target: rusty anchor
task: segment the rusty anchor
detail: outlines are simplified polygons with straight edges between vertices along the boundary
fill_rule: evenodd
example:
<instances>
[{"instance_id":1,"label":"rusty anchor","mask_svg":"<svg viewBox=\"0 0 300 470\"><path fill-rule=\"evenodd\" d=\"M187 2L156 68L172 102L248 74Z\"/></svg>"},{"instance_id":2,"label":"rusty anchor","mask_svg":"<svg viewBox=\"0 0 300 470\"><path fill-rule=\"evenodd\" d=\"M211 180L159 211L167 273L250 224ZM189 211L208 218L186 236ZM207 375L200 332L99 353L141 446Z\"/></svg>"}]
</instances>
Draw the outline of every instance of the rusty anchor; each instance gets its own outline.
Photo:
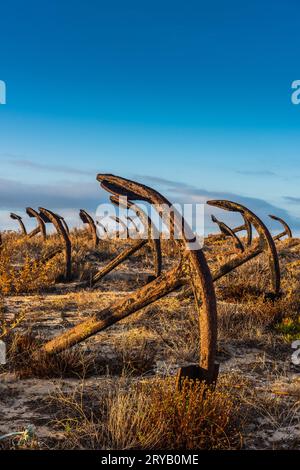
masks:
<instances>
[{"instance_id":1,"label":"rusty anchor","mask_svg":"<svg viewBox=\"0 0 300 470\"><path fill-rule=\"evenodd\" d=\"M23 234L30 238L31 238L41 232L44 241L46 239L46 234L45 219L43 215L32 208L27 206L26 211L29 217L36 218L39 225L28 234L21 217L16 214L12 213L10 215L12 219L17 220L20 224ZM58 254L62 253L62 248L57 248L42 256L37 262L40 264L45 264L55 257Z\"/></svg>"},{"instance_id":2,"label":"rusty anchor","mask_svg":"<svg viewBox=\"0 0 300 470\"><path fill-rule=\"evenodd\" d=\"M22 234L26 236L27 236L27 231L22 219L22 217L15 213L11 212L10 214L10 218L14 220L18 221L19 225L21 229Z\"/></svg>"},{"instance_id":3,"label":"rusty anchor","mask_svg":"<svg viewBox=\"0 0 300 470\"><path fill-rule=\"evenodd\" d=\"M87 213L84 209L81 209L79 213L81 219L83 223L88 225L93 241L95 249L97 247L99 243L99 238L97 232L97 228L95 223L94 220L91 215Z\"/></svg>"},{"instance_id":4,"label":"rusty anchor","mask_svg":"<svg viewBox=\"0 0 300 470\"><path fill-rule=\"evenodd\" d=\"M291 229L287 223L281 218L277 216L273 215L269 215L270 218L279 222L283 225L284 231L278 234L273 237L274 241L279 240L285 236L286 236L291 239L293 237Z\"/></svg>"},{"instance_id":5,"label":"rusty anchor","mask_svg":"<svg viewBox=\"0 0 300 470\"><path fill-rule=\"evenodd\" d=\"M285 220L275 215L269 215L270 218L279 222L283 225L284 230L278 234L274 236L273 237L274 242L275 241L279 240L285 236L286 236L291 239L292 238L293 238L291 229ZM251 225L245 216L244 215L245 225L240 226L232 229L233 233L237 233L243 230L247 230L248 236L248 245L251 245L252 239L252 229L250 230L246 228L246 224L251 227ZM251 237L249 239L249 233L251 233ZM249 242L250 239L250 244Z\"/></svg>"},{"instance_id":6,"label":"rusty anchor","mask_svg":"<svg viewBox=\"0 0 300 470\"><path fill-rule=\"evenodd\" d=\"M277 250L273 239L268 229L258 216L243 205L231 201L221 200L212 200L207 202L207 204L230 211L241 213L256 230L259 236L259 242L257 247L250 248L244 253L232 259L219 268L217 272L213 275L214 280L216 280L250 260L261 254L265 251L268 253L272 287L274 296L278 296L280 293L280 269Z\"/></svg>"},{"instance_id":7,"label":"rusty anchor","mask_svg":"<svg viewBox=\"0 0 300 470\"><path fill-rule=\"evenodd\" d=\"M42 237L45 242L46 238L46 228L45 223L39 212L30 207L26 207L26 212L29 217L34 218L36 219L38 224L36 228L31 231L28 235L29 239L33 237L39 233L41 233Z\"/></svg>"},{"instance_id":8,"label":"rusty anchor","mask_svg":"<svg viewBox=\"0 0 300 470\"><path fill-rule=\"evenodd\" d=\"M182 380L186 377L193 379L203 380L210 384L214 383L217 379L219 365L215 363L217 343L217 317L216 300L212 277L204 253L200 247L191 248L190 241L195 237L189 227L189 234L185 231L180 242L176 241L181 255L176 266L123 299L104 309L83 322L44 344L39 354L56 354L78 343L103 330L172 292L183 285L191 284L194 292L195 306L199 316L200 344L200 357L199 364L179 369L177 381L179 388ZM116 176L107 174L98 174L97 179L103 188L117 197L125 196L131 201L142 200L154 205L163 212L165 206L171 206L168 200L158 192L142 184ZM174 219L174 227L182 228L182 215L176 212ZM187 227L185 220L183 225Z\"/></svg>"},{"instance_id":9,"label":"rusty anchor","mask_svg":"<svg viewBox=\"0 0 300 470\"><path fill-rule=\"evenodd\" d=\"M54 226L57 232L61 237L63 241L64 245L65 258L64 279L67 283L71 280L72 272L72 247L70 238L69 233L66 227L66 223L64 223L64 219L62 217L47 209L40 207L39 209L41 217L45 223L52 223Z\"/></svg>"},{"instance_id":10,"label":"rusty anchor","mask_svg":"<svg viewBox=\"0 0 300 470\"><path fill-rule=\"evenodd\" d=\"M244 220L244 224L234 228L230 228L227 224L223 224L225 223L220 221L216 222L217 223L221 222L220 223L225 225L227 230L223 231L220 226L220 228L221 234L213 235L209 236L212 237L224 238L228 236L233 237L237 243L237 241L234 236L238 233L242 231L246 231L247 235L247 243L246 241L247 246L250 246L252 242L253 236L253 232L251 223L249 221L245 215L246 214L241 214ZM214 216L212 214L212 220L215 222L213 218ZM227 233L224 232L226 231Z\"/></svg>"},{"instance_id":11,"label":"rusty anchor","mask_svg":"<svg viewBox=\"0 0 300 470\"><path fill-rule=\"evenodd\" d=\"M223 222L219 220L213 215L212 214L211 218L213 222L217 224L220 230L221 234L227 237L228 236L232 238L233 238L235 245L236 248L242 252L244 252L244 246L239 238L234 231L228 225Z\"/></svg>"}]
</instances>

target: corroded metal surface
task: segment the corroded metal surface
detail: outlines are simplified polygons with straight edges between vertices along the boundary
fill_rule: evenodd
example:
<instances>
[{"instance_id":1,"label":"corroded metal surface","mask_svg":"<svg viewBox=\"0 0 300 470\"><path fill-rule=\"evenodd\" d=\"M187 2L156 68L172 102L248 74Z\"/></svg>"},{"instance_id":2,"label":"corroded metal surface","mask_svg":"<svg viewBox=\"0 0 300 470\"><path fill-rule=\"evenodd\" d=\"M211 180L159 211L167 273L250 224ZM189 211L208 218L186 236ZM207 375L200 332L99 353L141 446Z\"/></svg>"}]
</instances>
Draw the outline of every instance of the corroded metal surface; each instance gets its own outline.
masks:
<instances>
[{"instance_id":1,"label":"corroded metal surface","mask_svg":"<svg viewBox=\"0 0 300 470\"><path fill-rule=\"evenodd\" d=\"M27 231L22 219L22 217L17 214L13 213L10 213L10 218L14 220L18 221L19 224L21 229L22 234L27 235Z\"/></svg>"},{"instance_id":2,"label":"corroded metal surface","mask_svg":"<svg viewBox=\"0 0 300 470\"><path fill-rule=\"evenodd\" d=\"M275 241L280 239L286 236L289 238L293 238L291 229L290 228L288 224L281 218L277 216L273 215L269 215L270 218L279 222L283 225L284 229L285 230L273 237L273 238Z\"/></svg>"},{"instance_id":3,"label":"corroded metal surface","mask_svg":"<svg viewBox=\"0 0 300 470\"><path fill-rule=\"evenodd\" d=\"M98 246L99 242L99 238L97 232L96 224L95 224L94 220L90 214L83 209L80 209L79 215L83 223L88 225L93 241L95 249Z\"/></svg>"},{"instance_id":4,"label":"corroded metal surface","mask_svg":"<svg viewBox=\"0 0 300 470\"><path fill-rule=\"evenodd\" d=\"M219 220L213 215L211 217L212 221L218 225L220 230L223 235L231 237L234 241L235 243L235 247L242 252L244 252L244 247L241 241L234 231L226 224L223 222Z\"/></svg>"},{"instance_id":5,"label":"corroded metal surface","mask_svg":"<svg viewBox=\"0 0 300 470\"><path fill-rule=\"evenodd\" d=\"M51 354L59 352L87 338L159 299L186 283L190 283L193 289L196 308L199 316L200 342L200 356L198 377L210 383L216 381L217 371L215 361L217 341L217 318L216 301L212 277L203 252L200 248L191 249L190 241L194 238L191 229L188 234L184 233L182 241L179 245L181 256L177 266L131 294L127 298L116 303L94 315L92 317L45 344L40 352ZM112 175L99 174L97 178L103 188L116 196L126 196L130 201L143 200L156 205L158 209L164 212L164 205L170 206L169 201L156 191L144 185ZM176 212L174 219L174 226L182 227L182 216Z\"/></svg>"},{"instance_id":6,"label":"corroded metal surface","mask_svg":"<svg viewBox=\"0 0 300 470\"><path fill-rule=\"evenodd\" d=\"M220 268L218 273L215 273L216 279L221 277L250 259L252 259L265 251L268 254L272 286L275 295L280 294L280 269L277 250L273 239L269 231L265 225L260 219L260 218L243 205L231 201L223 200L212 200L207 202L209 205L230 211L241 213L255 228L259 236L259 241L258 248L249 249L243 254L231 260Z\"/></svg>"},{"instance_id":7,"label":"corroded metal surface","mask_svg":"<svg viewBox=\"0 0 300 470\"><path fill-rule=\"evenodd\" d=\"M61 237L64 243L65 250L65 263L64 278L67 282L71 280L71 265L72 247L70 238L68 233L63 223L63 219L58 215L51 211L47 209L40 207L39 210L44 222L48 223L51 222L55 227L57 232Z\"/></svg>"}]
</instances>

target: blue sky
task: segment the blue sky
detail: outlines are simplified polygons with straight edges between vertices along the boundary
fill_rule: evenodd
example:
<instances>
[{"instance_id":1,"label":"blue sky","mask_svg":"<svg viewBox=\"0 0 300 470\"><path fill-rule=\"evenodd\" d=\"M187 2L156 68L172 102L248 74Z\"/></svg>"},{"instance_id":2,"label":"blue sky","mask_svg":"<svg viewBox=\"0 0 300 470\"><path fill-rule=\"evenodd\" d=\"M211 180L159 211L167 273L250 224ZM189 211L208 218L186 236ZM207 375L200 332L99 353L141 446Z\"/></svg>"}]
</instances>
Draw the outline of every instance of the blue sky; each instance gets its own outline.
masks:
<instances>
[{"instance_id":1,"label":"blue sky","mask_svg":"<svg viewBox=\"0 0 300 470\"><path fill-rule=\"evenodd\" d=\"M299 153L300 149L300 107L291 104L291 82L300 78L300 5L298 1L219 1L149 1L53 0L49 2L12 0L1 5L0 53L0 78L7 84L7 105L0 105L0 229L12 227L6 213L11 209L22 212L25 205L44 205L64 213L72 223L80 206L93 211L104 196L94 178L97 172L110 172L139 180L153 186L175 201L203 201L208 198L225 197L247 204L267 221L266 214L273 212L285 217L295 229L300 231ZM224 220L228 220L229 214L223 213Z\"/></svg>"}]
</instances>

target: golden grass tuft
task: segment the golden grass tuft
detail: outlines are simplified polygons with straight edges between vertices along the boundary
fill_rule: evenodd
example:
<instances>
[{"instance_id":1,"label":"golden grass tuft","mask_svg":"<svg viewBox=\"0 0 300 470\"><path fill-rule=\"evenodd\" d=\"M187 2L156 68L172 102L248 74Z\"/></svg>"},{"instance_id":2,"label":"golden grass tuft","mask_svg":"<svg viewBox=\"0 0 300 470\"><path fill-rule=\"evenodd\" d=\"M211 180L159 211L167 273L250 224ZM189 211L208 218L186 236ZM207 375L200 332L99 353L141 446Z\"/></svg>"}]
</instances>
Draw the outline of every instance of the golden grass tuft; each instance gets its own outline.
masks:
<instances>
[{"instance_id":1,"label":"golden grass tuft","mask_svg":"<svg viewBox=\"0 0 300 470\"><path fill-rule=\"evenodd\" d=\"M78 393L67 394L63 391L51 398L57 410L57 416L53 426L64 433L64 444L65 448L112 449L170 449L182 450L197 449L232 449L241 447L241 439L236 427L238 418L237 409L227 393L220 390L212 390L202 383L186 382L181 391L176 390L174 379L154 379L128 385L122 377L118 383L107 387L106 391L98 390L97 395L93 394L88 397L83 386Z\"/></svg>"}]
</instances>

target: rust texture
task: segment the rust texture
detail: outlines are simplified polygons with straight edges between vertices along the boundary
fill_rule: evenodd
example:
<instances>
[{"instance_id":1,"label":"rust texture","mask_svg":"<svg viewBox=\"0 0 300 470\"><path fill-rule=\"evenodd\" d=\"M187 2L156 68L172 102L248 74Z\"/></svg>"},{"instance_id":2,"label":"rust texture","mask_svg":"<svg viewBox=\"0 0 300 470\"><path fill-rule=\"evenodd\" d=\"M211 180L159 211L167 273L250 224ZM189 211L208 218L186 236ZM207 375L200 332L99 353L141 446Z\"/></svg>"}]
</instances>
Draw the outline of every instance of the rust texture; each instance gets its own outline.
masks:
<instances>
[{"instance_id":1,"label":"rust texture","mask_svg":"<svg viewBox=\"0 0 300 470\"><path fill-rule=\"evenodd\" d=\"M235 245L236 248L242 252L244 252L244 247L241 241L234 231L226 224L223 222L219 220L213 215L211 217L212 221L218 225L220 230L223 235L233 238Z\"/></svg>"},{"instance_id":2,"label":"rust texture","mask_svg":"<svg viewBox=\"0 0 300 470\"><path fill-rule=\"evenodd\" d=\"M186 283L190 283L193 289L196 309L199 317L200 340L200 359L197 370L197 378L212 384L216 380L218 367L215 363L217 340L217 316L216 301L212 277L203 251L199 248L191 249L189 241L193 238L191 229L189 235L183 234L183 239L178 243L181 256L176 267L170 270L128 296L128 297L97 313L87 320L48 342L42 348L42 353L54 354L74 345L161 298ZM97 178L103 188L116 196L126 196L130 201L143 200L154 205L163 212L163 206L167 204L170 208L170 202L156 191L144 185L116 176L104 174L99 174ZM174 219L174 226L180 228L182 224L182 216L176 213ZM185 371L181 370L178 376L187 375ZM192 375L195 379L195 368Z\"/></svg>"},{"instance_id":3,"label":"rust texture","mask_svg":"<svg viewBox=\"0 0 300 470\"><path fill-rule=\"evenodd\" d=\"M286 236L291 239L292 238L293 238L292 232L288 224L281 218L277 216L273 215L269 215L270 218L279 222L283 225L284 229L285 230L273 237L274 241L279 240L285 236Z\"/></svg>"},{"instance_id":4,"label":"rust texture","mask_svg":"<svg viewBox=\"0 0 300 470\"><path fill-rule=\"evenodd\" d=\"M259 243L257 248L253 248L246 251L244 255L239 255L235 258L231 260L219 269L219 272L214 274L214 279L218 279L250 259L252 259L265 251L268 255L271 275L271 281L274 295L279 295L280 291L280 269L277 250L273 239L269 231L263 222L259 219L260 218L243 205L231 201L221 200L212 200L207 202L209 205L230 211L241 213L253 226L256 230L259 236Z\"/></svg>"},{"instance_id":5,"label":"rust texture","mask_svg":"<svg viewBox=\"0 0 300 470\"><path fill-rule=\"evenodd\" d=\"M37 227L28 234L28 237L31 238L36 235L36 234L41 233L43 240L46 240L46 228L45 223L39 212L30 207L26 207L26 212L30 218L36 218L38 225Z\"/></svg>"},{"instance_id":6,"label":"rust texture","mask_svg":"<svg viewBox=\"0 0 300 470\"><path fill-rule=\"evenodd\" d=\"M22 217L17 214L13 213L10 213L10 218L14 220L17 220L20 226L22 234L25 235L27 235L27 231L22 219Z\"/></svg>"},{"instance_id":7,"label":"rust texture","mask_svg":"<svg viewBox=\"0 0 300 470\"><path fill-rule=\"evenodd\" d=\"M99 238L97 232L96 224L95 224L94 220L91 215L86 212L85 210L81 209L79 213L81 219L83 223L88 225L93 241L95 249L98 246L99 242Z\"/></svg>"},{"instance_id":8,"label":"rust texture","mask_svg":"<svg viewBox=\"0 0 300 470\"><path fill-rule=\"evenodd\" d=\"M55 227L57 232L61 237L64 243L65 250L65 261L64 280L67 282L71 280L71 268L72 262L71 258L72 254L72 247L70 238L68 233L63 222L62 217L47 209L40 207L39 210L45 223L51 222Z\"/></svg>"}]
</instances>

